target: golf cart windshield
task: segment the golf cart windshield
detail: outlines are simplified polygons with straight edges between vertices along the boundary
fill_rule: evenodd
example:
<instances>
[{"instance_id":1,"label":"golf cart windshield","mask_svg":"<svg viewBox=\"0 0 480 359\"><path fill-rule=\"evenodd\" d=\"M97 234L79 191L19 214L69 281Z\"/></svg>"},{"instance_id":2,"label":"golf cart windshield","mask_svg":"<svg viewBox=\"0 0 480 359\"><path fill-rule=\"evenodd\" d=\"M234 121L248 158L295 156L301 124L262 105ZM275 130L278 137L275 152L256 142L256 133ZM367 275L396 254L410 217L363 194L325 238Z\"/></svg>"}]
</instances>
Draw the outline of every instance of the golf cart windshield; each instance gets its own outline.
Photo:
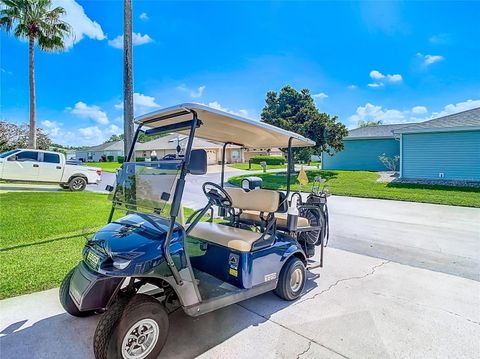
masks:
<instances>
[{"instance_id":1,"label":"golf cart windshield","mask_svg":"<svg viewBox=\"0 0 480 359\"><path fill-rule=\"evenodd\" d=\"M173 196L176 181L179 175L182 163L182 159L175 159L173 160L166 160L142 162L130 162L124 163L122 168L117 177L116 189L110 196L114 206L117 208L124 208L125 210L137 212L148 212L163 216L168 216L169 202Z\"/></svg>"}]
</instances>

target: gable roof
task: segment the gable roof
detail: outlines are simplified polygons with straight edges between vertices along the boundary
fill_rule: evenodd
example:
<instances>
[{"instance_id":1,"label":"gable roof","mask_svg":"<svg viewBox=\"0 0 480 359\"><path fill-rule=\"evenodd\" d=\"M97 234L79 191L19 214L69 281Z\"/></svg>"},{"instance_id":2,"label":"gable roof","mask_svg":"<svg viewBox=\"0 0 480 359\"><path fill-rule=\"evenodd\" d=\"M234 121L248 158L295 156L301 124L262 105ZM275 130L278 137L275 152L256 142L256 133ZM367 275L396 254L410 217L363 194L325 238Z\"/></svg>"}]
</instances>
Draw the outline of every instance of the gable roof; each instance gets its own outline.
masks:
<instances>
[{"instance_id":1,"label":"gable roof","mask_svg":"<svg viewBox=\"0 0 480 359\"><path fill-rule=\"evenodd\" d=\"M396 130L395 133L424 132L435 131L467 130L474 128L480 129L480 107L433 119L423 122L409 125L409 126Z\"/></svg>"},{"instance_id":2,"label":"gable roof","mask_svg":"<svg viewBox=\"0 0 480 359\"><path fill-rule=\"evenodd\" d=\"M124 142L125 141L122 140L118 141L110 142L90 147L84 147L76 151L100 152L98 151L123 151L124 147Z\"/></svg>"},{"instance_id":3,"label":"gable roof","mask_svg":"<svg viewBox=\"0 0 480 359\"><path fill-rule=\"evenodd\" d=\"M411 124L402 123L404 124L397 124L381 125L362 127L350 130L348 136L344 139L350 139L373 138L394 138L394 134L393 131L407 126Z\"/></svg>"}]
</instances>

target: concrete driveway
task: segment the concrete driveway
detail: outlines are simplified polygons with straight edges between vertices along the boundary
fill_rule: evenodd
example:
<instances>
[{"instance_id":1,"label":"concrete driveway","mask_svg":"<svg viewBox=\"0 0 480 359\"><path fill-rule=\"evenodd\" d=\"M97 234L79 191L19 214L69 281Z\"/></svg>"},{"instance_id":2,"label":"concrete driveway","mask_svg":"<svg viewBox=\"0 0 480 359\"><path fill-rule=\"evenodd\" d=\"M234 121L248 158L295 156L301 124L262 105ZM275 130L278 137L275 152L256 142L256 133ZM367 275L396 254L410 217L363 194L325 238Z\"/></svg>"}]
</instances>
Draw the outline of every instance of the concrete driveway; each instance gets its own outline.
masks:
<instances>
[{"instance_id":1,"label":"concrete driveway","mask_svg":"<svg viewBox=\"0 0 480 359\"><path fill-rule=\"evenodd\" d=\"M197 318L190 318L180 310L171 315L169 337L162 358L360 358L478 358L480 354L480 323L479 282L446 274L413 267L332 248L326 248L326 268L314 270L321 276L308 282L306 294L296 302L286 302L269 293ZM74 318L64 313L57 300L57 289L1 301L0 347L3 358L93 358L92 338L98 318Z\"/></svg>"}]
</instances>

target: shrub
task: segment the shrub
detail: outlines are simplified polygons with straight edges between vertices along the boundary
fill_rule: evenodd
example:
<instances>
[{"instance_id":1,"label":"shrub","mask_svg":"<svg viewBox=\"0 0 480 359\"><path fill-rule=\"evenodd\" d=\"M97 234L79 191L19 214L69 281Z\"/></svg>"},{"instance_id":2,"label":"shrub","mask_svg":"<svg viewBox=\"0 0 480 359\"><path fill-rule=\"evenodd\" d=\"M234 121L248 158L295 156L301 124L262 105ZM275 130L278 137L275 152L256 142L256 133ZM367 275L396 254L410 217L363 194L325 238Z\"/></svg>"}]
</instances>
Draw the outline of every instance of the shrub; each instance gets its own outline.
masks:
<instances>
[{"instance_id":1,"label":"shrub","mask_svg":"<svg viewBox=\"0 0 480 359\"><path fill-rule=\"evenodd\" d=\"M260 164L260 162L266 162L267 166L270 165L284 165L285 163L285 158L281 156L255 156L250 159L250 162L256 164Z\"/></svg>"},{"instance_id":2,"label":"shrub","mask_svg":"<svg viewBox=\"0 0 480 359\"><path fill-rule=\"evenodd\" d=\"M135 160L135 162L145 162L145 158L143 157L136 157Z\"/></svg>"},{"instance_id":3,"label":"shrub","mask_svg":"<svg viewBox=\"0 0 480 359\"><path fill-rule=\"evenodd\" d=\"M125 158L124 156L123 156L118 156L117 159L118 163L122 164L123 162L124 164Z\"/></svg>"},{"instance_id":4,"label":"shrub","mask_svg":"<svg viewBox=\"0 0 480 359\"><path fill-rule=\"evenodd\" d=\"M393 158L389 157L384 153L378 157L379 159L384 165L388 170L392 171L396 171L400 157L399 155L395 155Z\"/></svg>"},{"instance_id":5,"label":"shrub","mask_svg":"<svg viewBox=\"0 0 480 359\"><path fill-rule=\"evenodd\" d=\"M113 162L114 160L114 156L113 155L109 155L108 157L107 155L107 161L109 162Z\"/></svg>"}]
</instances>

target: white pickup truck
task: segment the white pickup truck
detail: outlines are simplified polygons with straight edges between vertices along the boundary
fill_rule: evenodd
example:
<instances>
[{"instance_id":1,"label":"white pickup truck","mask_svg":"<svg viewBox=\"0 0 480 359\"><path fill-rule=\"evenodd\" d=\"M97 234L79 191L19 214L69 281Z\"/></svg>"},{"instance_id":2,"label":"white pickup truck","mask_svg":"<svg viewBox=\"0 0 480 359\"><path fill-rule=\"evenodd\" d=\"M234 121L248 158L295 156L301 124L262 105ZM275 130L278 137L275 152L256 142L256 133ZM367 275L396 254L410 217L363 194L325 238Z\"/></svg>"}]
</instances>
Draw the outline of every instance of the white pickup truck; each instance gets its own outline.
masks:
<instances>
[{"instance_id":1,"label":"white pickup truck","mask_svg":"<svg viewBox=\"0 0 480 359\"><path fill-rule=\"evenodd\" d=\"M74 191L83 191L87 184L98 184L101 180L102 169L98 168L81 165L69 164L64 155L60 153L48 151L27 149L16 149L0 154L0 180L11 181L58 183L62 188Z\"/></svg>"}]
</instances>

